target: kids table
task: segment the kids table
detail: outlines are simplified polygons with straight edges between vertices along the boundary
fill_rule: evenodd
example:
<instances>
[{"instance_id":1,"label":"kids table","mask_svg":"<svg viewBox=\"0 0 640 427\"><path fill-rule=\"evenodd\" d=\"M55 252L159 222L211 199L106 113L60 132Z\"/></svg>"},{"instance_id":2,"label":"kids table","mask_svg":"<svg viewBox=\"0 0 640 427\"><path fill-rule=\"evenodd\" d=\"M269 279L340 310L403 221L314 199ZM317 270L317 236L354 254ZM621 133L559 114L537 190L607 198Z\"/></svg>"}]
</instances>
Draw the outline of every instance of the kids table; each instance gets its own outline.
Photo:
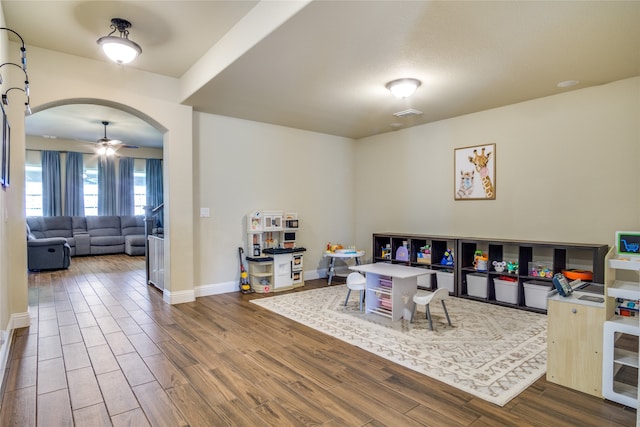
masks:
<instances>
[{"instance_id":1,"label":"kids table","mask_svg":"<svg viewBox=\"0 0 640 427\"><path fill-rule=\"evenodd\" d=\"M413 297L417 291L417 277L426 274L435 274L435 270L388 263L374 263L370 264L353 266L349 269L366 274L366 293L365 297L366 311L389 317L394 321L404 318L408 320L411 318Z\"/></svg>"},{"instance_id":2,"label":"kids table","mask_svg":"<svg viewBox=\"0 0 640 427\"><path fill-rule=\"evenodd\" d=\"M335 261L337 258L342 259L354 259L356 266L360 264L360 258L364 255L365 251L356 251L352 252L325 252L324 257L330 257L330 260L328 274L328 285L331 285L332 279L336 275L335 270Z\"/></svg>"}]
</instances>

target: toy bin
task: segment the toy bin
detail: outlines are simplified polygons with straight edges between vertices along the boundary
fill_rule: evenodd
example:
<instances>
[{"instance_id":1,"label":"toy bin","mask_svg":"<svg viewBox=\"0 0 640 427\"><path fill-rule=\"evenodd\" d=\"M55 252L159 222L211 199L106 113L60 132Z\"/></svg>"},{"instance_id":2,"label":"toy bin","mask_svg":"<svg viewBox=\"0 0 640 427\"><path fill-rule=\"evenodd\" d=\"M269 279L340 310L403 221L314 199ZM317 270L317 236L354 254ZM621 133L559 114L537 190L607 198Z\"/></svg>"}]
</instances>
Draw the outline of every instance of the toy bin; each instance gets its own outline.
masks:
<instances>
[{"instance_id":1,"label":"toy bin","mask_svg":"<svg viewBox=\"0 0 640 427\"><path fill-rule=\"evenodd\" d=\"M466 275L467 285L467 295L482 298L487 298L487 275L483 274L474 273L470 273Z\"/></svg>"},{"instance_id":2,"label":"toy bin","mask_svg":"<svg viewBox=\"0 0 640 427\"><path fill-rule=\"evenodd\" d=\"M548 294L551 289L551 285L549 282L535 281L524 282L525 305L528 307L537 308L547 310L547 298Z\"/></svg>"},{"instance_id":3,"label":"toy bin","mask_svg":"<svg viewBox=\"0 0 640 427\"><path fill-rule=\"evenodd\" d=\"M553 278L553 265L549 262L545 262L533 261L528 263L528 275L534 277L538 277Z\"/></svg>"},{"instance_id":4,"label":"toy bin","mask_svg":"<svg viewBox=\"0 0 640 427\"><path fill-rule=\"evenodd\" d=\"M442 271L436 271L437 288L447 288L450 293L454 293L454 275L452 272Z\"/></svg>"},{"instance_id":5,"label":"toy bin","mask_svg":"<svg viewBox=\"0 0 640 427\"><path fill-rule=\"evenodd\" d=\"M494 278L495 295L495 299L498 301L514 304L517 304L518 300L518 282L516 281L503 280L498 278Z\"/></svg>"}]
</instances>

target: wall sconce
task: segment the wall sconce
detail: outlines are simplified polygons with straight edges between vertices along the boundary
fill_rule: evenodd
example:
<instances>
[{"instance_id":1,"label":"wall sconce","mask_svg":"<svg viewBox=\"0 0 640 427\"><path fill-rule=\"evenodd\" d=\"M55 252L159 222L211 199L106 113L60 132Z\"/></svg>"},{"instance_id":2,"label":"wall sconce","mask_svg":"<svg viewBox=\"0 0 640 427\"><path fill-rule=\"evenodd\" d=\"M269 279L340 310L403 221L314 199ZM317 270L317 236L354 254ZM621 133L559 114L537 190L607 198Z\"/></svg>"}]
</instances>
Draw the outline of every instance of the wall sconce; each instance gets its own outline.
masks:
<instances>
[{"instance_id":1,"label":"wall sconce","mask_svg":"<svg viewBox=\"0 0 640 427\"><path fill-rule=\"evenodd\" d=\"M0 65L0 69L1 68L6 65L12 65L19 68L25 75L25 92L28 97L30 95L29 84L29 79L27 74L25 70L20 65L13 63L4 63ZM2 76L0 73L0 86L3 82Z\"/></svg>"},{"instance_id":2,"label":"wall sconce","mask_svg":"<svg viewBox=\"0 0 640 427\"><path fill-rule=\"evenodd\" d=\"M17 67L22 70L25 76L25 85L24 89L17 87L12 87L6 90L1 96L2 105L9 105L8 98L8 93L12 90L19 90L25 93L26 98L25 107L25 114L29 115L33 114L30 107L30 95L29 80L26 68L26 50L24 40L16 31L6 27L0 27L0 30L5 30L11 32L20 39L22 45L20 48L22 66L10 62L1 64L0 68L6 65L12 65ZM0 74L0 86L3 82L2 77Z\"/></svg>"},{"instance_id":3,"label":"wall sconce","mask_svg":"<svg viewBox=\"0 0 640 427\"><path fill-rule=\"evenodd\" d=\"M5 27L0 27L0 30L5 30L10 32L16 35L20 40L22 45L20 49L21 55L22 68L26 73L26 50L24 41L22 37L15 31L9 28Z\"/></svg>"},{"instance_id":4,"label":"wall sconce","mask_svg":"<svg viewBox=\"0 0 640 427\"><path fill-rule=\"evenodd\" d=\"M8 98L8 93L12 90L19 90L25 92L26 95L27 91L24 89L16 87L13 87L8 89L3 93L1 97L2 101L2 104L7 105L9 105ZM33 114L32 113L30 106L29 96L27 94L27 100L25 103L25 114L29 115Z\"/></svg>"},{"instance_id":5,"label":"wall sconce","mask_svg":"<svg viewBox=\"0 0 640 427\"><path fill-rule=\"evenodd\" d=\"M399 98L405 98L410 96L414 94L417 89L421 84L419 80L412 78L404 78L400 79L394 80L386 84L386 88L395 96Z\"/></svg>"},{"instance_id":6,"label":"wall sconce","mask_svg":"<svg viewBox=\"0 0 640 427\"><path fill-rule=\"evenodd\" d=\"M141 54L142 50L138 44L128 39L129 32L128 30L131 26L130 22L124 19L118 18L112 18L110 28L114 29L106 36L101 37L97 40L97 44L100 45L107 57L119 64L125 64L132 61ZM112 36L116 31L120 32L119 36Z\"/></svg>"}]
</instances>

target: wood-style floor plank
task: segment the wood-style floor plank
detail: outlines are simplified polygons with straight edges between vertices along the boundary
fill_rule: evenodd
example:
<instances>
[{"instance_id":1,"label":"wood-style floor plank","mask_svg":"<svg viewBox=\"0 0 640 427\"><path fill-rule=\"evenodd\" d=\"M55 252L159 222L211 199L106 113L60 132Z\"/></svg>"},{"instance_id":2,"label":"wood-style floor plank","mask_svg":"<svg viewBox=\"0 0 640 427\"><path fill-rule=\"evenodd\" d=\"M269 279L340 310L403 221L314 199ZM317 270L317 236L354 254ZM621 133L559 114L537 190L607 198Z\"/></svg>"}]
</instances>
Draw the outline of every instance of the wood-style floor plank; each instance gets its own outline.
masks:
<instances>
[{"instance_id":1,"label":"wood-style floor plank","mask_svg":"<svg viewBox=\"0 0 640 427\"><path fill-rule=\"evenodd\" d=\"M32 316L29 327L14 331L0 410L0 426L9 426L218 426L229 425L274 426L465 426L469 427L502 426L635 426L637 411L553 384L542 378L502 408L256 306L249 301L273 296L269 294L242 295L238 292L199 298L194 302L173 306L166 305L160 291L144 284L144 258L121 255L73 258L70 269L52 272L29 273L29 309ZM327 286L323 279L310 281L292 293Z\"/></svg>"}]
</instances>

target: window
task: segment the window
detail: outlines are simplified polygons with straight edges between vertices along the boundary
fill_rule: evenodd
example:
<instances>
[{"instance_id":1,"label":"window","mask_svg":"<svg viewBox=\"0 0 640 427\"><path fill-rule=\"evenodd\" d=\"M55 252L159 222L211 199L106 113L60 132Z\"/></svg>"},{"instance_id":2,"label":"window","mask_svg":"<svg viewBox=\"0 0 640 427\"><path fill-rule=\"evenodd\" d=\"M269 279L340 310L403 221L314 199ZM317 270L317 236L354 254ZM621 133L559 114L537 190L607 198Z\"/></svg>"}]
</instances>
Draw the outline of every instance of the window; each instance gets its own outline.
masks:
<instances>
[{"instance_id":1,"label":"window","mask_svg":"<svg viewBox=\"0 0 640 427\"><path fill-rule=\"evenodd\" d=\"M98 168L89 168L85 167L83 175L84 179L83 183L84 187L84 196L85 214L86 216L93 215L98 215Z\"/></svg>"},{"instance_id":2,"label":"window","mask_svg":"<svg viewBox=\"0 0 640 427\"><path fill-rule=\"evenodd\" d=\"M42 169L41 164L27 164L25 170L26 184L25 182L26 214L28 216L43 216L43 200L42 196L43 191L42 182Z\"/></svg>"},{"instance_id":3,"label":"window","mask_svg":"<svg viewBox=\"0 0 640 427\"><path fill-rule=\"evenodd\" d=\"M146 174L144 170L140 171L135 169L134 174L134 215L144 215L144 207L146 204Z\"/></svg>"}]
</instances>

